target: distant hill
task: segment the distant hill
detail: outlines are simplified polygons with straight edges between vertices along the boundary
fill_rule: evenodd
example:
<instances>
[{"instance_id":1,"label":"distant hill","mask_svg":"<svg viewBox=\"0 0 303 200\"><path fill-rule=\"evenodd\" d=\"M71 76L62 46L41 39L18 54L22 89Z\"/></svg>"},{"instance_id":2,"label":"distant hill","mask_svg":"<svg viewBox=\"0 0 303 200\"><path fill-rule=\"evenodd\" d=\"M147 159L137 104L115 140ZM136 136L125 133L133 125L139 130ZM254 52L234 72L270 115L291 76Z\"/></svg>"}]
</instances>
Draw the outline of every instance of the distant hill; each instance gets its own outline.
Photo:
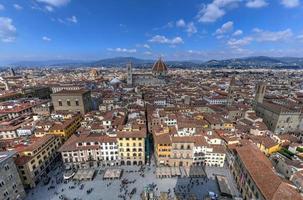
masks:
<instances>
[{"instance_id":1,"label":"distant hill","mask_svg":"<svg viewBox=\"0 0 303 200\"><path fill-rule=\"evenodd\" d=\"M80 65L85 63L85 61L77 60L46 60L44 61L19 61L14 63L8 64L8 66L23 67L37 67L54 66L71 65Z\"/></svg>"},{"instance_id":2,"label":"distant hill","mask_svg":"<svg viewBox=\"0 0 303 200\"><path fill-rule=\"evenodd\" d=\"M100 60L89 63L90 66L125 66L126 64L131 62L132 64L136 66L143 65L151 64L155 61L151 60L146 60L133 57L114 57L116 58L112 58L104 59Z\"/></svg>"},{"instance_id":3,"label":"distant hill","mask_svg":"<svg viewBox=\"0 0 303 200\"><path fill-rule=\"evenodd\" d=\"M202 67L213 68L220 68L222 67L235 68L284 68L303 69L303 58L289 57L277 57L258 56L254 57L235 58L231 59L217 60L202 61L198 60L180 61L165 61L166 64L171 67L186 68L198 68ZM37 61L26 61L13 63L7 66L20 67L125 67L126 64L130 62L136 67L144 68L152 66L155 60L151 60L143 59L132 57L117 57L113 58L109 58L93 61L69 60L59 60Z\"/></svg>"},{"instance_id":4,"label":"distant hill","mask_svg":"<svg viewBox=\"0 0 303 200\"><path fill-rule=\"evenodd\" d=\"M251 57L239 58L220 60L211 60L204 63L203 65L209 67L259 67L280 68L303 68L303 58L287 57L274 57L259 56L255 57Z\"/></svg>"}]
</instances>

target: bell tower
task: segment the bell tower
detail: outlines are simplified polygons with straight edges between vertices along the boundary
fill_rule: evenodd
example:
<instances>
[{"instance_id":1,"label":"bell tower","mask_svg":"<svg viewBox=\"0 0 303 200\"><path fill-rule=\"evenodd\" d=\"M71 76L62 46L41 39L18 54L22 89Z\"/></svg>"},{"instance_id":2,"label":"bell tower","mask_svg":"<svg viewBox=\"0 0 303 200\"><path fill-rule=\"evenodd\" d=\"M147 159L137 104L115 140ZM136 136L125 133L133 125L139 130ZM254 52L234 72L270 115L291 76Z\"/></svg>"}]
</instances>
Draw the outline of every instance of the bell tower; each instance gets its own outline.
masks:
<instances>
[{"instance_id":1,"label":"bell tower","mask_svg":"<svg viewBox=\"0 0 303 200\"><path fill-rule=\"evenodd\" d=\"M127 83L128 85L132 85L133 84L132 77L132 63L129 63L125 66L127 66Z\"/></svg>"},{"instance_id":2,"label":"bell tower","mask_svg":"<svg viewBox=\"0 0 303 200\"><path fill-rule=\"evenodd\" d=\"M233 104L235 93L234 95L235 91L235 83L236 79L235 81L235 76L232 76L231 81L230 79L230 84L228 90L227 106L231 106Z\"/></svg>"},{"instance_id":3,"label":"bell tower","mask_svg":"<svg viewBox=\"0 0 303 200\"><path fill-rule=\"evenodd\" d=\"M259 103L263 103L263 100L265 95L266 87L266 83L262 82L260 82L256 85L255 102Z\"/></svg>"}]
</instances>

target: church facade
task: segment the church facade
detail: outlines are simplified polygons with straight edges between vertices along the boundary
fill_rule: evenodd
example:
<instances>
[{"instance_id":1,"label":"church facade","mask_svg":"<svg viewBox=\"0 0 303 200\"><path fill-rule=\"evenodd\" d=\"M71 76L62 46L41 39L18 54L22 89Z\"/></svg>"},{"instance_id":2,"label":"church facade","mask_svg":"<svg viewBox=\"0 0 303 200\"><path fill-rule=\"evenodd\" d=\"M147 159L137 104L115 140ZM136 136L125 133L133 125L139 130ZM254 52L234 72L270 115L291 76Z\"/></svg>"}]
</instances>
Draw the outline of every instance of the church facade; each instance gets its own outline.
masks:
<instances>
[{"instance_id":1,"label":"church facade","mask_svg":"<svg viewBox=\"0 0 303 200\"><path fill-rule=\"evenodd\" d=\"M167 77L168 69L166 65L162 60L161 58L155 62L152 68L152 71L147 73L133 73L132 68L132 64L127 64L127 84L131 86L137 86L141 85L146 86L162 86L166 84L167 82Z\"/></svg>"}]
</instances>

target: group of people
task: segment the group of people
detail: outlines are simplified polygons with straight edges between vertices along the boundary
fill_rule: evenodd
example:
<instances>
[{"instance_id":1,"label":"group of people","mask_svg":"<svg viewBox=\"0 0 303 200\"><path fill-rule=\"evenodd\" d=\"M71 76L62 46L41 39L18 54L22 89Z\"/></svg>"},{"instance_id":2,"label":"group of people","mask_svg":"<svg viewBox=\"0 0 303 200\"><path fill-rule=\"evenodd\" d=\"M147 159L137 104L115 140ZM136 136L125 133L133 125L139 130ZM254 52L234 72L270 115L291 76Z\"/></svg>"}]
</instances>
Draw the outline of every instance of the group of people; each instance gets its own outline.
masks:
<instances>
[{"instance_id":1,"label":"group of people","mask_svg":"<svg viewBox=\"0 0 303 200\"><path fill-rule=\"evenodd\" d=\"M134 184L136 182L135 178L134 180L128 180L127 178L123 178L125 179L121 180L120 187L120 195L119 193L118 198L120 198L124 200L128 199L127 198L127 196L130 200L135 193L136 193L137 189L136 188L132 188L130 191L129 188L130 184Z\"/></svg>"}]
</instances>

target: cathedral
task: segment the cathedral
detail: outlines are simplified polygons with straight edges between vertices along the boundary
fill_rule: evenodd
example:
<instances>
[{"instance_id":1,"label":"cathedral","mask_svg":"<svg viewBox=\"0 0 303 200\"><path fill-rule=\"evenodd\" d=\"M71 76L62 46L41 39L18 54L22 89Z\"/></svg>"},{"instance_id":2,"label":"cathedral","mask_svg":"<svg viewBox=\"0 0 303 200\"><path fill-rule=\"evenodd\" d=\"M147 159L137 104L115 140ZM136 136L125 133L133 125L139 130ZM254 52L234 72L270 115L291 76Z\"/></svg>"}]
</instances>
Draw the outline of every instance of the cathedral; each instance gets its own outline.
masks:
<instances>
[{"instance_id":1,"label":"cathedral","mask_svg":"<svg viewBox=\"0 0 303 200\"><path fill-rule=\"evenodd\" d=\"M127 67L127 84L129 85L136 86L140 85L151 86L162 86L166 84L167 82L167 74L168 70L166 64L162 61L161 57L159 60L155 62L152 68L152 71L148 73L133 73L132 68L132 64L128 64Z\"/></svg>"}]
</instances>

